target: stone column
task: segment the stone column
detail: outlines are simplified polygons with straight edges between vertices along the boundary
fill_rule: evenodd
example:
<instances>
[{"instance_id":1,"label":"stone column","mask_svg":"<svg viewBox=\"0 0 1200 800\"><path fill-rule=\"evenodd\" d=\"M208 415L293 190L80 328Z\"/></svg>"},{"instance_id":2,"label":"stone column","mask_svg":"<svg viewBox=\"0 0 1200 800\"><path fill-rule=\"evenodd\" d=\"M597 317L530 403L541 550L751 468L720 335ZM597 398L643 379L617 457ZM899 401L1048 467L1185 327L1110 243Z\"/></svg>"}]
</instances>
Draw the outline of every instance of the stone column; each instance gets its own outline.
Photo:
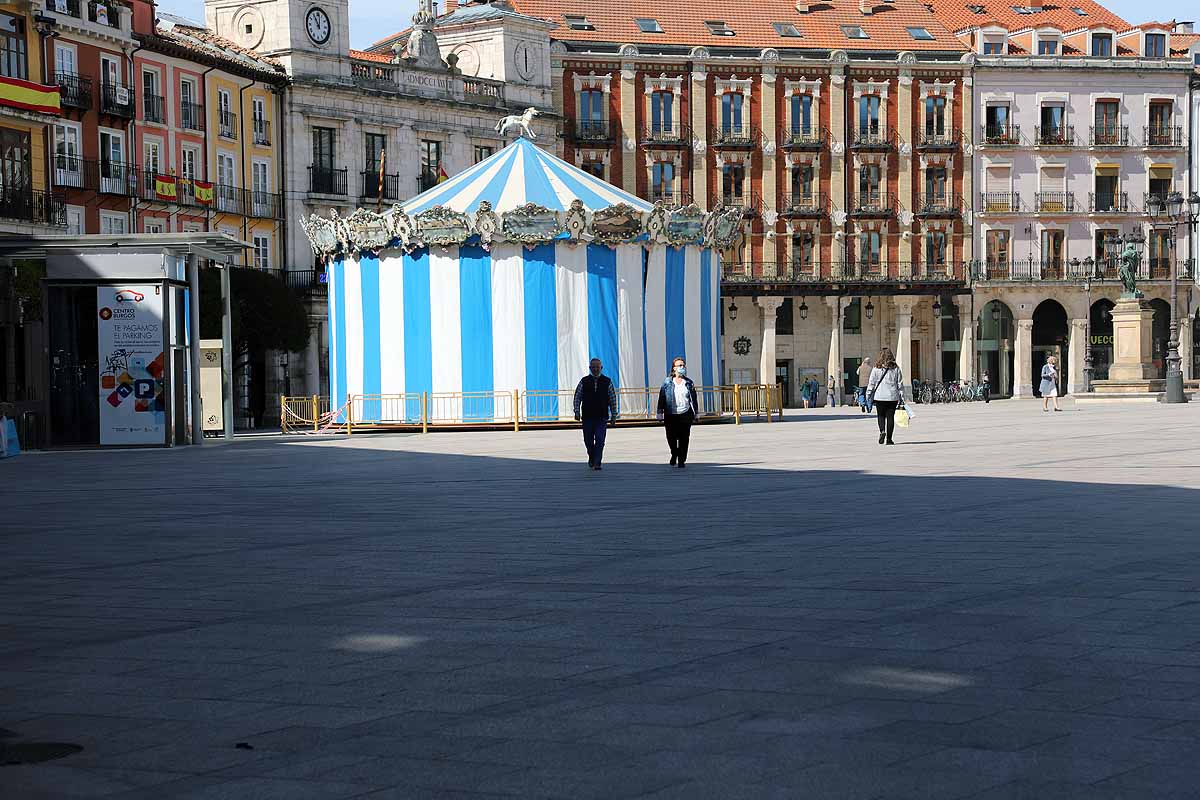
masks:
<instances>
[{"instance_id":1,"label":"stone column","mask_svg":"<svg viewBox=\"0 0 1200 800\"><path fill-rule=\"evenodd\" d=\"M847 206L846 190L847 178L845 165L847 157L846 105L847 101L846 55L843 51L835 60L831 70L830 87L829 137L830 141L830 193L832 204L838 211L844 223ZM833 252L830 257L835 263L843 259L843 253ZM831 229L836 230L839 226L834 222Z\"/></svg>"},{"instance_id":2,"label":"stone column","mask_svg":"<svg viewBox=\"0 0 1200 800\"><path fill-rule=\"evenodd\" d=\"M897 296L894 300L894 318L896 329L896 338L895 355L897 364L900 369L906 386L910 387L912 378L911 350L912 338L912 314L915 303L911 298ZM910 396L910 389L905 388L906 397Z\"/></svg>"},{"instance_id":3,"label":"stone column","mask_svg":"<svg viewBox=\"0 0 1200 800\"><path fill-rule=\"evenodd\" d=\"M761 335L762 343L760 357L760 382L766 385L774 385L775 381L776 357L776 333L777 311L784 302L784 297L755 297L755 303L761 310Z\"/></svg>"},{"instance_id":4,"label":"stone column","mask_svg":"<svg viewBox=\"0 0 1200 800\"><path fill-rule=\"evenodd\" d=\"M1194 380L1193 369L1193 317L1181 315L1179 319L1179 351L1181 358L1181 368L1185 380Z\"/></svg>"},{"instance_id":5,"label":"stone column","mask_svg":"<svg viewBox=\"0 0 1200 800\"><path fill-rule=\"evenodd\" d=\"M1067 392L1072 395L1080 394L1086 392L1086 382L1084 369L1086 361L1087 333L1088 319L1072 319L1070 325L1068 359Z\"/></svg>"},{"instance_id":6,"label":"stone column","mask_svg":"<svg viewBox=\"0 0 1200 800\"><path fill-rule=\"evenodd\" d=\"M1032 332L1033 322L1032 318L1015 320L1016 330L1014 362L1015 362L1015 373L1013 395L1016 398L1033 397L1032 357Z\"/></svg>"},{"instance_id":7,"label":"stone column","mask_svg":"<svg viewBox=\"0 0 1200 800\"><path fill-rule=\"evenodd\" d=\"M777 82L774 59L779 58L773 49L764 52L762 70L760 103L761 113L761 128L763 137L761 190L763 205L763 222L764 230L762 260L773 275L777 258L777 241L774 235L777 221L777 153L776 90ZM772 59L767 54L774 54Z\"/></svg>"},{"instance_id":8,"label":"stone column","mask_svg":"<svg viewBox=\"0 0 1200 800\"><path fill-rule=\"evenodd\" d=\"M900 208L910 212L914 209L912 194L914 158L917 130L913 125L912 102L912 80L911 67L901 66L897 89L897 110L895 123L898 136L901 140L898 149L898 175L897 190ZM911 263L912 259L911 241L901 239L899 243L897 261ZM903 216L901 224L904 231L911 233L913 217L910 213Z\"/></svg>"},{"instance_id":9,"label":"stone column","mask_svg":"<svg viewBox=\"0 0 1200 800\"><path fill-rule=\"evenodd\" d=\"M639 133L636 126L638 94L635 83L635 62L622 60L620 78L621 125L620 144L623 148L622 163L622 188L629 193L636 194L637 170L641 167L637 158L637 143Z\"/></svg>"},{"instance_id":10,"label":"stone column","mask_svg":"<svg viewBox=\"0 0 1200 800\"><path fill-rule=\"evenodd\" d=\"M960 379L969 380L977 378L975 363L975 350L974 333L976 321L972 317L972 308L971 297L955 297L955 302L958 308L960 328L959 375ZM999 376L990 376L992 380L992 385L995 386Z\"/></svg>"},{"instance_id":11,"label":"stone column","mask_svg":"<svg viewBox=\"0 0 1200 800\"><path fill-rule=\"evenodd\" d=\"M707 120L708 93L707 88L707 74L703 60L693 63L689 96L693 144L691 190L693 201L702 209L709 208L707 193L707 139L709 134ZM698 57L694 51L693 58Z\"/></svg>"},{"instance_id":12,"label":"stone column","mask_svg":"<svg viewBox=\"0 0 1200 800\"><path fill-rule=\"evenodd\" d=\"M320 320L310 320L310 325L308 341L304 356L305 374L305 393L309 395L320 393Z\"/></svg>"},{"instance_id":13,"label":"stone column","mask_svg":"<svg viewBox=\"0 0 1200 800\"><path fill-rule=\"evenodd\" d=\"M961 129L963 133L962 154L962 209L974 209L973 186L973 157L974 149L973 140L974 126L972 125L974 104L973 95L973 76L965 75L962 80L963 89L962 120ZM962 246L961 260L968 265L973 258L974 228L974 215L972 211L967 211L962 224L963 234L961 238Z\"/></svg>"},{"instance_id":14,"label":"stone column","mask_svg":"<svg viewBox=\"0 0 1200 800\"><path fill-rule=\"evenodd\" d=\"M827 373L836 377L836 393L840 397L843 391L841 339L842 335L842 298L838 296L826 297L826 302L831 308L832 319L830 332L831 336L829 354L827 365Z\"/></svg>"}]
</instances>

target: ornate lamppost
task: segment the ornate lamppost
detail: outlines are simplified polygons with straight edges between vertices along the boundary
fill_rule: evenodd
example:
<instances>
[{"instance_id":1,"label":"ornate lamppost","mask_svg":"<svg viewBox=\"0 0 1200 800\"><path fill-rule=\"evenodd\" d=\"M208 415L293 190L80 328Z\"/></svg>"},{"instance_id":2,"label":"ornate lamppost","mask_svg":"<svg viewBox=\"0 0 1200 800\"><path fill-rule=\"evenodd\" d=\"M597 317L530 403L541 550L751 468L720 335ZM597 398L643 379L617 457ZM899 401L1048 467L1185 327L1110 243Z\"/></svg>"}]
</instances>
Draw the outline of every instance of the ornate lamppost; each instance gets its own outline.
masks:
<instances>
[{"instance_id":1,"label":"ornate lamppost","mask_svg":"<svg viewBox=\"0 0 1200 800\"><path fill-rule=\"evenodd\" d=\"M1186 225L1190 232L1200 221L1200 195L1194 192L1187 198L1186 205L1182 194L1176 191L1164 196L1152 195L1148 198L1147 207L1153 228L1169 228L1171 235L1170 257L1171 265L1171 289L1170 298L1171 314L1168 346L1166 383L1164 403L1185 403L1187 399L1184 389L1179 348L1179 332L1177 298L1178 294L1178 260L1176 256L1177 230L1179 225Z\"/></svg>"}]
</instances>

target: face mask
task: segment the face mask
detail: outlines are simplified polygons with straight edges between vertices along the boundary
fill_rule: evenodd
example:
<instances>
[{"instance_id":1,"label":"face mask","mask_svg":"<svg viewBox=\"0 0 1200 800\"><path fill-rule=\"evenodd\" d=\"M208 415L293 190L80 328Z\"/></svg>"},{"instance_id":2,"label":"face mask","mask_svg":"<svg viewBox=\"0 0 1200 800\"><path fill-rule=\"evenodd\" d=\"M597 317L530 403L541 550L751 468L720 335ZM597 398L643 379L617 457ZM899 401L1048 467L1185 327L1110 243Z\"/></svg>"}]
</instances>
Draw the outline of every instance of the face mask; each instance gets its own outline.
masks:
<instances>
[{"instance_id":1,"label":"face mask","mask_svg":"<svg viewBox=\"0 0 1200 800\"><path fill-rule=\"evenodd\" d=\"M675 369L676 375L679 377L684 377L686 374L686 367L682 366L677 366Z\"/></svg>"}]
</instances>

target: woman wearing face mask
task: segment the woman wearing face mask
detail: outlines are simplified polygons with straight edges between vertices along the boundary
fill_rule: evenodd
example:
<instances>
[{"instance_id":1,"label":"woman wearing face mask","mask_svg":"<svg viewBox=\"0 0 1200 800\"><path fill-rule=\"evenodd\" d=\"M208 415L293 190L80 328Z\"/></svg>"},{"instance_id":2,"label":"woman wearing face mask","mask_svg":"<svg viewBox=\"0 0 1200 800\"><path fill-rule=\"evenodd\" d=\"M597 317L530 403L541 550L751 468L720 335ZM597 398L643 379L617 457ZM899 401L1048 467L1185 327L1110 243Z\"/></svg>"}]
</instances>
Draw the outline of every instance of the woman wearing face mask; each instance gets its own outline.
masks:
<instances>
[{"instance_id":1,"label":"woman wearing face mask","mask_svg":"<svg viewBox=\"0 0 1200 800\"><path fill-rule=\"evenodd\" d=\"M667 440L671 453L670 465L684 468L687 459L691 425L694 421L697 407L697 398L693 382L686 374L686 361L681 357L676 357L672 362L672 373L660 389L658 405L658 419L664 419Z\"/></svg>"}]
</instances>

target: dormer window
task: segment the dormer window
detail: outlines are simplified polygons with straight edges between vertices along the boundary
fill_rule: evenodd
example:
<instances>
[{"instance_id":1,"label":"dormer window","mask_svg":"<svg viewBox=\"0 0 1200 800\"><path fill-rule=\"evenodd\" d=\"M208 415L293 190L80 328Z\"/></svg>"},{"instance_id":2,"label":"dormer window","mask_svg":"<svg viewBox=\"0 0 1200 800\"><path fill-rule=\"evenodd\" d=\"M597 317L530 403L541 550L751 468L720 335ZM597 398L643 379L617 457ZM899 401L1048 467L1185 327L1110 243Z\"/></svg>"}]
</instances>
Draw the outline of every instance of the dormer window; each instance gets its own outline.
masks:
<instances>
[{"instance_id":1,"label":"dormer window","mask_svg":"<svg viewBox=\"0 0 1200 800\"><path fill-rule=\"evenodd\" d=\"M593 31L596 30L594 24L590 22L586 16L580 15L564 15L564 19L568 27L573 30Z\"/></svg>"},{"instance_id":2,"label":"dormer window","mask_svg":"<svg viewBox=\"0 0 1200 800\"><path fill-rule=\"evenodd\" d=\"M985 7L982 5L973 4L975 5L968 5L967 7L973 14L981 15L985 13Z\"/></svg>"},{"instance_id":3,"label":"dormer window","mask_svg":"<svg viewBox=\"0 0 1200 800\"><path fill-rule=\"evenodd\" d=\"M925 28L921 27L908 27L907 31L914 40L923 41L931 41L936 38Z\"/></svg>"},{"instance_id":4,"label":"dormer window","mask_svg":"<svg viewBox=\"0 0 1200 800\"><path fill-rule=\"evenodd\" d=\"M1091 41L1091 55L1095 57L1111 57L1113 54L1113 39L1111 34L1103 33L1092 34Z\"/></svg>"},{"instance_id":5,"label":"dormer window","mask_svg":"<svg viewBox=\"0 0 1200 800\"><path fill-rule=\"evenodd\" d=\"M1037 41L1037 55L1048 56L1059 55L1059 41L1057 37L1039 37Z\"/></svg>"},{"instance_id":6,"label":"dormer window","mask_svg":"<svg viewBox=\"0 0 1200 800\"><path fill-rule=\"evenodd\" d=\"M715 36L735 36L735 32L732 28L728 27L724 21L711 21L704 21L711 34Z\"/></svg>"},{"instance_id":7,"label":"dormer window","mask_svg":"<svg viewBox=\"0 0 1200 800\"><path fill-rule=\"evenodd\" d=\"M640 31L644 33L663 33L663 30L657 20L652 18L636 18L635 21L638 26Z\"/></svg>"},{"instance_id":8,"label":"dormer window","mask_svg":"<svg viewBox=\"0 0 1200 800\"><path fill-rule=\"evenodd\" d=\"M772 25L779 36L787 38L802 38L802 34L794 24L788 23L777 22Z\"/></svg>"},{"instance_id":9,"label":"dormer window","mask_svg":"<svg viewBox=\"0 0 1200 800\"><path fill-rule=\"evenodd\" d=\"M849 25L844 25L840 27L846 38L863 40L871 38L861 26Z\"/></svg>"},{"instance_id":10,"label":"dormer window","mask_svg":"<svg viewBox=\"0 0 1200 800\"><path fill-rule=\"evenodd\" d=\"M1072 7L1071 10L1077 15L1083 17L1088 16L1088 12L1083 9L1079 7Z\"/></svg>"},{"instance_id":11,"label":"dormer window","mask_svg":"<svg viewBox=\"0 0 1200 800\"><path fill-rule=\"evenodd\" d=\"M1004 40L985 40L983 43L983 55L1003 55L1005 52L1005 44Z\"/></svg>"},{"instance_id":12,"label":"dormer window","mask_svg":"<svg viewBox=\"0 0 1200 800\"><path fill-rule=\"evenodd\" d=\"M1144 48L1146 57L1153 58L1162 58L1166 57L1166 35L1162 33L1147 33L1145 36L1145 43Z\"/></svg>"}]
</instances>

